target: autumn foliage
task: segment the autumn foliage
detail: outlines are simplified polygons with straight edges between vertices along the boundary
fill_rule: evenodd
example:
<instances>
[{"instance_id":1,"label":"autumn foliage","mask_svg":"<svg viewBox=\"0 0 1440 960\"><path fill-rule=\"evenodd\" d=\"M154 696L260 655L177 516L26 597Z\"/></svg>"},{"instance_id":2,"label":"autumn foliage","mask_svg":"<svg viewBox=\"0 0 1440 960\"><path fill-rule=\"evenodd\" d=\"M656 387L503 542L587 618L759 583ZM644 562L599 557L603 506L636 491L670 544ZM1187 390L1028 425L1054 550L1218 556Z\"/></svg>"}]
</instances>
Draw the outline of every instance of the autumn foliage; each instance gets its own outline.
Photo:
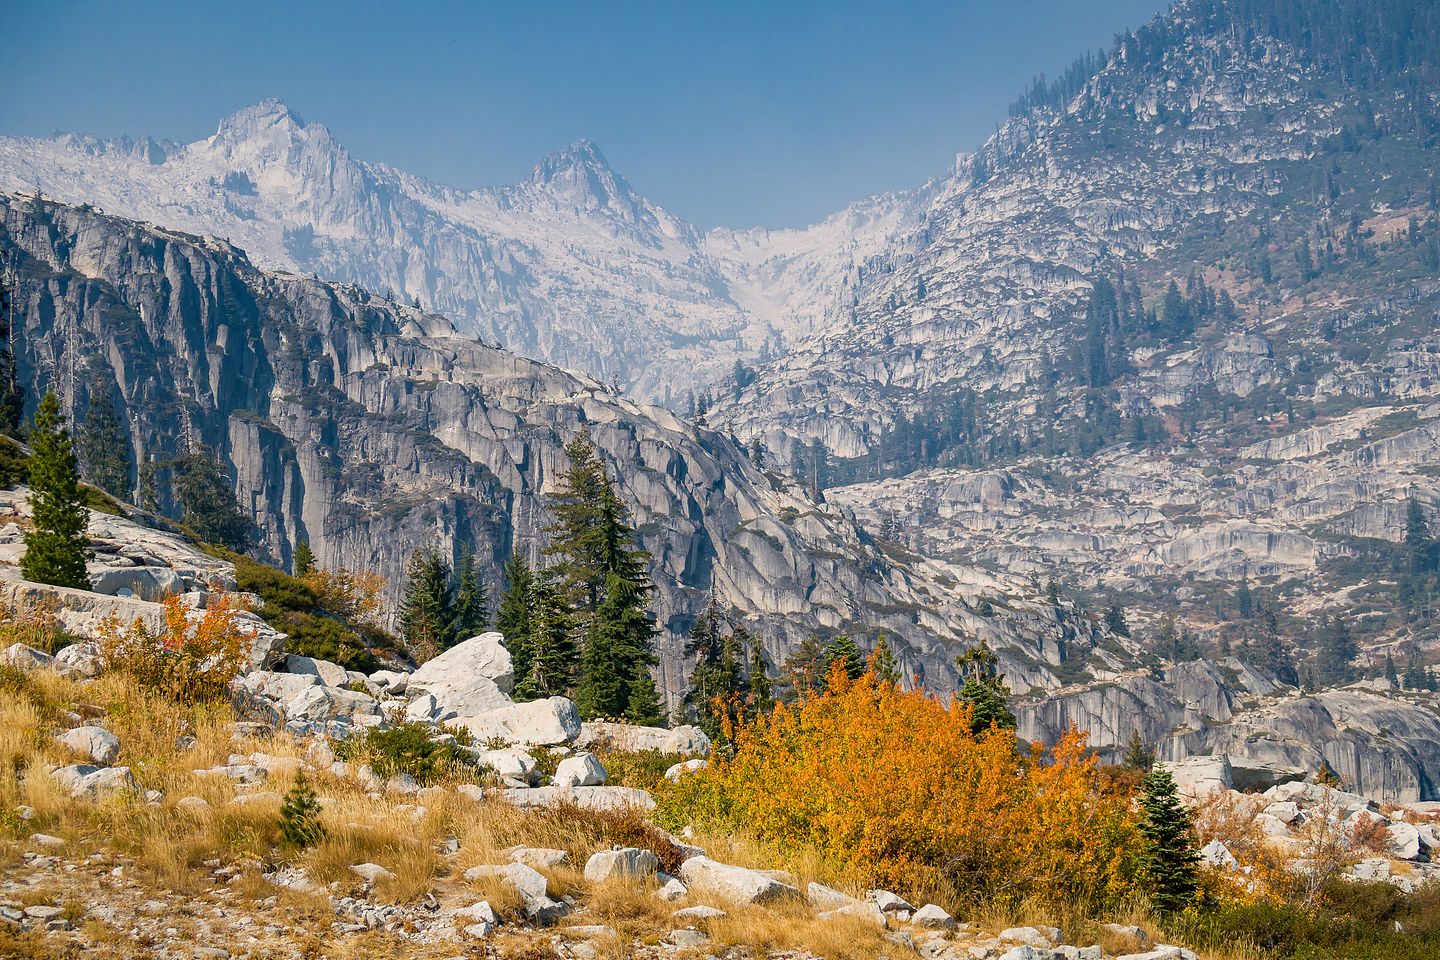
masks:
<instances>
[{"instance_id":1,"label":"autumn foliage","mask_svg":"<svg viewBox=\"0 0 1440 960\"><path fill-rule=\"evenodd\" d=\"M1140 847L1126 792L1116 792L1085 751L1084 735L1073 730L1050 750L1021 755L1013 733L995 727L973 734L969 705L953 700L947 704L919 692L906 692L867 673L856 681L837 670L830 676L828 689L791 707L781 706L732 732L733 756L713 758L710 768L660 788L659 802L675 819L748 830L778 847L811 846L855 881L919 893L943 891L958 897L1049 897L1100 905L1120 900L1134 889Z\"/></svg>"},{"instance_id":2,"label":"autumn foliage","mask_svg":"<svg viewBox=\"0 0 1440 960\"><path fill-rule=\"evenodd\" d=\"M380 575L370 572L352 571L342 567L337 569L311 569L298 579L315 593L321 607L354 624L377 622L382 610L382 594L387 582Z\"/></svg>"},{"instance_id":3,"label":"autumn foliage","mask_svg":"<svg viewBox=\"0 0 1440 960\"><path fill-rule=\"evenodd\" d=\"M213 595L201 616L191 619L191 612L176 595L162 601L164 630L154 631L139 617L126 627L113 615L100 623L98 646L108 668L133 676L138 683L183 704L226 697L229 685L245 664L247 638L235 627L236 602L226 594Z\"/></svg>"}]
</instances>

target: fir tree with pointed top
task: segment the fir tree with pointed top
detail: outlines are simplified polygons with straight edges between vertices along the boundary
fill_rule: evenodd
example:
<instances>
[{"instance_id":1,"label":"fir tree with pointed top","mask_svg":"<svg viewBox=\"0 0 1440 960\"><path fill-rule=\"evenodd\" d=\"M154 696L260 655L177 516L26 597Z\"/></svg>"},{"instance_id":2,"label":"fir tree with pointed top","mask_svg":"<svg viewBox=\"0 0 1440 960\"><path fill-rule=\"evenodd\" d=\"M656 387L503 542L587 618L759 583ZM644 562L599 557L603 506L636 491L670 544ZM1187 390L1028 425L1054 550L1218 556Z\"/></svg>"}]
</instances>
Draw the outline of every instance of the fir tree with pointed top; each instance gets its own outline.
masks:
<instances>
[{"instance_id":1,"label":"fir tree with pointed top","mask_svg":"<svg viewBox=\"0 0 1440 960\"><path fill-rule=\"evenodd\" d=\"M129 491L129 450L125 433L115 413L108 389L102 388L90 396L85 419L79 438L79 447L86 477L90 483L116 498L127 499Z\"/></svg>"},{"instance_id":2,"label":"fir tree with pointed top","mask_svg":"<svg viewBox=\"0 0 1440 960\"><path fill-rule=\"evenodd\" d=\"M1138 730L1132 730L1125 755L1122 759L1122 766L1127 769L1139 771L1148 771L1153 767L1154 755L1152 751L1148 749L1143 738Z\"/></svg>"},{"instance_id":3,"label":"fir tree with pointed top","mask_svg":"<svg viewBox=\"0 0 1440 960\"><path fill-rule=\"evenodd\" d=\"M293 569L295 577L303 577L312 572L315 566L315 559L307 539L301 539L296 546L292 558Z\"/></svg>"},{"instance_id":4,"label":"fir tree with pointed top","mask_svg":"<svg viewBox=\"0 0 1440 960\"><path fill-rule=\"evenodd\" d=\"M1193 899L1197 888L1199 856L1192 831L1193 816L1180 800L1173 777L1164 766L1153 766L1141 782L1139 801L1141 809L1139 828L1143 841L1142 870L1149 888L1151 902L1162 914L1180 911Z\"/></svg>"},{"instance_id":5,"label":"fir tree with pointed top","mask_svg":"<svg viewBox=\"0 0 1440 960\"><path fill-rule=\"evenodd\" d=\"M25 393L18 380L18 366L13 350L14 301L9 290L0 283L0 432L14 434L18 431L24 413Z\"/></svg>"},{"instance_id":6,"label":"fir tree with pointed top","mask_svg":"<svg viewBox=\"0 0 1440 960\"><path fill-rule=\"evenodd\" d=\"M27 550L19 562L23 576L29 581L84 590L91 587L85 564L86 530L89 515L80 494L76 456L58 401L53 393L47 392L38 407L30 437L33 452L29 460L30 500L33 528L23 535Z\"/></svg>"},{"instance_id":7,"label":"fir tree with pointed top","mask_svg":"<svg viewBox=\"0 0 1440 960\"><path fill-rule=\"evenodd\" d=\"M888 642L883 630L879 635L876 646L869 657L868 667L875 676L878 682L893 685L899 683L901 678L898 662Z\"/></svg>"},{"instance_id":8,"label":"fir tree with pointed top","mask_svg":"<svg viewBox=\"0 0 1440 960\"><path fill-rule=\"evenodd\" d=\"M749 697L750 713L752 717L769 712L774 707L773 684L768 674L768 665L760 638L751 638L747 676L746 680Z\"/></svg>"},{"instance_id":9,"label":"fir tree with pointed top","mask_svg":"<svg viewBox=\"0 0 1440 960\"><path fill-rule=\"evenodd\" d=\"M1384 676L1387 683L1392 689L1399 689L1399 679L1396 667L1392 656L1388 651L1385 659Z\"/></svg>"},{"instance_id":10,"label":"fir tree with pointed top","mask_svg":"<svg viewBox=\"0 0 1440 960\"><path fill-rule=\"evenodd\" d=\"M984 639L980 638L957 657L956 662L964 681L957 698L970 704L972 711L971 728L976 735L993 727L1012 730L1017 726L1016 718L1008 707L1009 689L1000 676L998 657L988 646Z\"/></svg>"},{"instance_id":11,"label":"fir tree with pointed top","mask_svg":"<svg viewBox=\"0 0 1440 960\"><path fill-rule=\"evenodd\" d=\"M525 674L516 685L517 698L538 699L564 695L570 688L576 665L576 652L570 638L571 626L563 596L549 576L540 576L535 579L531 591L531 605L532 619L526 642L529 662Z\"/></svg>"},{"instance_id":12,"label":"fir tree with pointed top","mask_svg":"<svg viewBox=\"0 0 1440 960\"><path fill-rule=\"evenodd\" d=\"M832 667L837 665L852 679L857 679L864 673L864 664L855 641L847 634L841 634L833 639L827 647L827 655Z\"/></svg>"},{"instance_id":13,"label":"fir tree with pointed top","mask_svg":"<svg viewBox=\"0 0 1440 960\"><path fill-rule=\"evenodd\" d=\"M506 561L505 572L506 585L496 616L495 628L502 634L507 649L511 656L515 677L519 680L529 675L530 667L529 638L534 618L533 605L534 575L525 557L515 550Z\"/></svg>"},{"instance_id":14,"label":"fir tree with pointed top","mask_svg":"<svg viewBox=\"0 0 1440 960\"><path fill-rule=\"evenodd\" d=\"M460 642L475 637L487 629L489 618L489 610L482 577L476 565L473 553L467 547L462 553L457 572L451 634L454 642Z\"/></svg>"},{"instance_id":15,"label":"fir tree with pointed top","mask_svg":"<svg viewBox=\"0 0 1440 960\"><path fill-rule=\"evenodd\" d=\"M453 620L453 603L450 565L431 548L415 550L408 565L406 585L400 608L399 625L408 650L420 663L432 658L451 645L450 627Z\"/></svg>"}]
</instances>

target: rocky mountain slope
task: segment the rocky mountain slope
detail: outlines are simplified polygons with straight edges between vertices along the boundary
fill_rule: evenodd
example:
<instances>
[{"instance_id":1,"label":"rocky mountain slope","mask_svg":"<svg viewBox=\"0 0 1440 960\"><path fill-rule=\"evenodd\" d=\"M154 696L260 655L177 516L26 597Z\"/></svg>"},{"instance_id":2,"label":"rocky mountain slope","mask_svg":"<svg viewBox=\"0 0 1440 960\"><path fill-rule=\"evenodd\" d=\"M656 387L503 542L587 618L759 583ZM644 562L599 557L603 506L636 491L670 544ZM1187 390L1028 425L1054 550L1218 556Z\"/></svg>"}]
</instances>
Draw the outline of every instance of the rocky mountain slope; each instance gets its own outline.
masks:
<instances>
[{"instance_id":1,"label":"rocky mountain slope","mask_svg":"<svg viewBox=\"0 0 1440 960\"><path fill-rule=\"evenodd\" d=\"M756 279L757 292L733 290L702 233L635 192L589 141L578 141L543 159L523 183L469 191L435 184L389 166L357 160L320 123L306 123L282 103L271 99L224 119L213 136L191 144L67 135L46 139L0 138L0 188L32 191L169 227L226 238L264 266L337 279L420 303L455 319L460 329L520 353L621 383L639 397L667 400L694 384L696 373L718 378L736 357L752 357L786 339L771 328L796 294L773 295ZM841 219L817 239L807 234L800 257L816 257L816 247L853 245L858 223L895 218L882 208ZM767 243L763 239L735 234L724 253L739 260Z\"/></svg>"},{"instance_id":2,"label":"rocky mountain slope","mask_svg":"<svg viewBox=\"0 0 1440 960\"><path fill-rule=\"evenodd\" d=\"M410 551L429 542L453 559L473 547L486 581L498 595L503 560L515 549L539 560L550 521L544 499L564 461L563 442L586 428L614 473L652 560L655 611L662 627L660 681L672 704L685 691L684 637L710 590L755 626L775 664L811 632L853 631L872 642L881 628L900 640L905 673L943 691L954 685L954 651L961 637L984 635L1028 685L1057 686L1046 663L1059 664L1067 643L1090 643L1094 627L1071 624L1023 578L883 553L843 514L821 508L782 475L762 473L729 438L617 396L597 382L478 343L439 317L375 297L360 288L256 270L232 245L30 198L0 197L0 256L14 269L15 347L22 381L32 396L54 388L73 417L82 418L94 391L110 389L127 432L133 484L143 463L159 466L158 510L176 516L163 466L194 442L211 446L231 471L240 500L256 526L259 553L285 566L298 539L308 538L321 563L380 572L396 595ZM1001 616L980 617L974 607L983 595L1012 597Z\"/></svg>"}]
</instances>

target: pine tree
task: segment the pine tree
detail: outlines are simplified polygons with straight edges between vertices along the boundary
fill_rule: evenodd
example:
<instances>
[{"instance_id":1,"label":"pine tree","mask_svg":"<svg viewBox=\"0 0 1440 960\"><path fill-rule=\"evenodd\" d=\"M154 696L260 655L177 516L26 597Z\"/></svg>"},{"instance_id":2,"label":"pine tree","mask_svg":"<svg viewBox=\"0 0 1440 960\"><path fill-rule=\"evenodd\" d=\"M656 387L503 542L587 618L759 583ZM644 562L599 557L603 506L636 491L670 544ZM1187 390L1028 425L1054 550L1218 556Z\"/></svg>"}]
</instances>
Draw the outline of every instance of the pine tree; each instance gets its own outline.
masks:
<instances>
[{"instance_id":1,"label":"pine tree","mask_svg":"<svg viewBox=\"0 0 1440 960\"><path fill-rule=\"evenodd\" d=\"M864 673L864 664L854 640L847 634L841 634L832 640L827 649L827 655L832 666L839 666L852 679L857 679Z\"/></svg>"},{"instance_id":2,"label":"pine tree","mask_svg":"<svg viewBox=\"0 0 1440 960\"><path fill-rule=\"evenodd\" d=\"M1405 547L1408 571L1412 576L1418 576L1435 568L1435 548L1422 507L1416 499L1410 498L1407 503Z\"/></svg>"},{"instance_id":3,"label":"pine tree","mask_svg":"<svg viewBox=\"0 0 1440 960\"><path fill-rule=\"evenodd\" d=\"M816 635L810 634L787 658L783 668L789 696L804 698L823 689L831 666L827 647Z\"/></svg>"},{"instance_id":4,"label":"pine tree","mask_svg":"<svg viewBox=\"0 0 1440 960\"><path fill-rule=\"evenodd\" d=\"M125 499L129 492L129 452L125 433L115 413L108 389L103 388L90 396L84 424L79 437L79 448L86 478L94 485L115 497Z\"/></svg>"},{"instance_id":5,"label":"pine tree","mask_svg":"<svg viewBox=\"0 0 1440 960\"><path fill-rule=\"evenodd\" d=\"M1154 759L1153 753L1147 748L1144 739L1138 730L1132 731L1122 763L1125 768L1138 771L1148 771L1152 768Z\"/></svg>"},{"instance_id":6,"label":"pine tree","mask_svg":"<svg viewBox=\"0 0 1440 960\"><path fill-rule=\"evenodd\" d=\"M545 530L552 536L545 553L554 560L548 569L570 608L571 619L582 633L587 631L603 592L606 572L604 534L599 525L599 516L607 478L588 433L584 430L564 447L570 465L559 477L559 490L548 497L549 507L556 521Z\"/></svg>"},{"instance_id":7,"label":"pine tree","mask_svg":"<svg viewBox=\"0 0 1440 960\"><path fill-rule=\"evenodd\" d=\"M529 564L521 553L515 551L510 554L505 567L506 587L497 611L495 627L502 635L507 649L511 656L516 679L527 677L530 669L529 636L533 621L532 607L534 576Z\"/></svg>"},{"instance_id":8,"label":"pine tree","mask_svg":"<svg viewBox=\"0 0 1440 960\"><path fill-rule=\"evenodd\" d=\"M1237 589L1236 598L1237 611L1242 619L1250 620L1252 616L1254 608L1252 592L1248 582L1248 578L1244 578Z\"/></svg>"},{"instance_id":9,"label":"pine tree","mask_svg":"<svg viewBox=\"0 0 1440 960\"><path fill-rule=\"evenodd\" d=\"M958 699L971 705L972 714L971 721L972 732L977 735L992 727L1014 730L1017 725L1016 719L1008 707L1009 689L999 674L998 659L982 638L958 656L956 661L964 680Z\"/></svg>"},{"instance_id":10,"label":"pine tree","mask_svg":"<svg viewBox=\"0 0 1440 960\"><path fill-rule=\"evenodd\" d=\"M489 618L489 610L482 577L475 563L473 554L468 548L463 551L457 573L451 633L454 641L458 642L475 637L487 629Z\"/></svg>"},{"instance_id":11,"label":"pine tree","mask_svg":"<svg viewBox=\"0 0 1440 960\"><path fill-rule=\"evenodd\" d=\"M138 472L138 488L135 504L142 509L154 513L159 511L158 470L154 463L148 461L140 465Z\"/></svg>"},{"instance_id":12,"label":"pine tree","mask_svg":"<svg viewBox=\"0 0 1440 960\"><path fill-rule=\"evenodd\" d=\"M86 590L91 586L85 567L86 530L88 514L80 494L76 457L56 396L48 391L38 406L30 439L33 452L29 464L33 529L25 533L26 552L20 561L21 572L29 581Z\"/></svg>"},{"instance_id":13,"label":"pine tree","mask_svg":"<svg viewBox=\"0 0 1440 960\"><path fill-rule=\"evenodd\" d=\"M282 841L301 848L315 845L326 834L320 819L321 808L316 794L302 771L297 773L291 789L285 795L279 812L279 825Z\"/></svg>"},{"instance_id":14,"label":"pine tree","mask_svg":"<svg viewBox=\"0 0 1440 960\"><path fill-rule=\"evenodd\" d=\"M1384 675L1388 685L1393 689L1399 689L1399 679L1392 655L1388 651L1385 660Z\"/></svg>"},{"instance_id":15,"label":"pine tree","mask_svg":"<svg viewBox=\"0 0 1440 960\"><path fill-rule=\"evenodd\" d=\"M1333 685L1345 683L1354 679L1353 661L1359 652L1357 644L1349 634L1344 618L1337 614L1322 625L1322 635L1313 666L1315 680L1324 685Z\"/></svg>"},{"instance_id":16,"label":"pine tree","mask_svg":"<svg viewBox=\"0 0 1440 960\"><path fill-rule=\"evenodd\" d=\"M746 679L749 695L750 712L752 716L768 713L774 707L773 685L768 675L768 666L762 645L758 638L751 638L749 654L749 665Z\"/></svg>"},{"instance_id":17,"label":"pine tree","mask_svg":"<svg viewBox=\"0 0 1440 960\"><path fill-rule=\"evenodd\" d=\"M532 621L527 638L528 668L516 687L517 698L538 699L563 695L569 688L576 664L575 650L570 638L571 625L562 595L548 576L536 577L531 591Z\"/></svg>"},{"instance_id":18,"label":"pine tree","mask_svg":"<svg viewBox=\"0 0 1440 960\"><path fill-rule=\"evenodd\" d=\"M314 569L315 560L307 539L301 539L295 548L292 558L293 569L295 577L304 577Z\"/></svg>"},{"instance_id":19,"label":"pine tree","mask_svg":"<svg viewBox=\"0 0 1440 960\"><path fill-rule=\"evenodd\" d=\"M433 658L449 646L453 640L449 629L454 617L450 565L432 549L417 549L412 554L407 570L407 579L401 604L399 622L402 636L412 656L421 662Z\"/></svg>"},{"instance_id":20,"label":"pine tree","mask_svg":"<svg viewBox=\"0 0 1440 960\"><path fill-rule=\"evenodd\" d=\"M550 571L568 606L569 623L581 646L581 668L576 700L583 717L602 716L649 722L662 719L650 667L657 661L652 648L657 629L646 605L653 587L648 576L649 553L635 546L635 533L627 512L587 433L583 431L565 447L571 465L561 477L560 491L550 498L556 521L549 529L553 537L548 553L557 559Z\"/></svg>"},{"instance_id":21,"label":"pine tree","mask_svg":"<svg viewBox=\"0 0 1440 960\"><path fill-rule=\"evenodd\" d=\"M898 684L901 679L899 665L884 633L880 632L877 643L869 658L868 666L878 682L891 685Z\"/></svg>"},{"instance_id":22,"label":"pine tree","mask_svg":"<svg viewBox=\"0 0 1440 960\"><path fill-rule=\"evenodd\" d=\"M203 541L224 545L234 551L243 551L250 544L251 521L241 510L217 456L205 445L197 444L174 463L174 488L183 508L182 519Z\"/></svg>"},{"instance_id":23,"label":"pine tree","mask_svg":"<svg viewBox=\"0 0 1440 960\"><path fill-rule=\"evenodd\" d=\"M1178 798L1175 782L1166 767L1154 766L1141 782L1140 804L1142 815L1138 826L1144 842L1142 868L1149 885L1151 902L1162 913L1180 911L1193 899L1197 885L1197 866L1199 859L1192 832L1193 816Z\"/></svg>"},{"instance_id":24,"label":"pine tree","mask_svg":"<svg viewBox=\"0 0 1440 960\"><path fill-rule=\"evenodd\" d=\"M1117 599L1111 603L1107 609L1104 620L1105 626L1110 632L1120 636L1130 637L1130 630L1124 614L1124 610Z\"/></svg>"},{"instance_id":25,"label":"pine tree","mask_svg":"<svg viewBox=\"0 0 1440 960\"><path fill-rule=\"evenodd\" d=\"M9 290L0 283L0 340L4 340L0 347L0 432L14 434L19 428L23 415L25 393L18 380L18 366L13 350L14 301Z\"/></svg>"}]
</instances>

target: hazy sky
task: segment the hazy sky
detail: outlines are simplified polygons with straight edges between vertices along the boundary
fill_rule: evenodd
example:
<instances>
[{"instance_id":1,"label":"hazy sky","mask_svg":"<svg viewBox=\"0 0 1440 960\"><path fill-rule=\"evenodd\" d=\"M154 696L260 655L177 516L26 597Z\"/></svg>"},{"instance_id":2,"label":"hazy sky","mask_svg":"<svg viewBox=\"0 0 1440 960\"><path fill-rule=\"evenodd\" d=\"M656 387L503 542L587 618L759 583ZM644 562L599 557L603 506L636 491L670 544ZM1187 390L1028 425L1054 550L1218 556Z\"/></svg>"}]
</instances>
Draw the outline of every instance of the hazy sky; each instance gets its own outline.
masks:
<instances>
[{"instance_id":1,"label":"hazy sky","mask_svg":"<svg viewBox=\"0 0 1440 960\"><path fill-rule=\"evenodd\" d=\"M189 141L211 135L221 117L268 96L281 98L308 121L322 121L357 158L383 161L454 186L471 187L516 181L546 152L588 136L638 190L700 226L802 226L872 193L912 187L946 171L956 152L973 149L1005 118L1007 105L1037 73L1055 74L1084 50L1109 45L1115 32L1144 22L1163 4L1155 0L996 0L953 2L605 2L422 3L276 2L0 0L0 29L8 38L0 65L0 133L29 135L72 129L110 137L123 132Z\"/></svg>"}]
</instances>

